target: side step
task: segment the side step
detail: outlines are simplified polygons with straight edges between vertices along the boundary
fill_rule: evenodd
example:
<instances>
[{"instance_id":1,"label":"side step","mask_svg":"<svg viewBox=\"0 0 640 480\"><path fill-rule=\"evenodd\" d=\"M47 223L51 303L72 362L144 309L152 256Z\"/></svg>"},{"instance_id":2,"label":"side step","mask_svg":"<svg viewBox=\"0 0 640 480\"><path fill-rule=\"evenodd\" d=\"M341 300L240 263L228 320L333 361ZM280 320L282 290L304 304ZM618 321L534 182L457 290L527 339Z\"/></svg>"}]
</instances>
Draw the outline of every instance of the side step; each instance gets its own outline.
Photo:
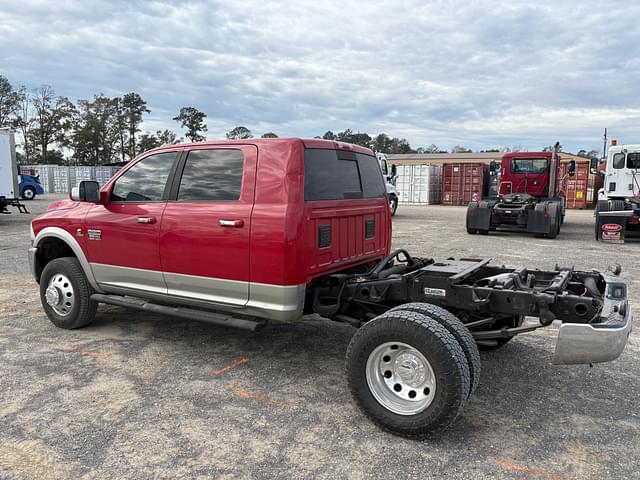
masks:
<instances>
[{"instance_id":1,"label":"side step","mask_svg":"<svg viewBox=\"0 0 640 480\"><path fill-rule=\"evenodd\" d=\"M247 319L243 319L217 313L181 307L173 307L157 304L142 300L116 295L109 295L94 293L91 297L92 301L161 314L186 319L210 323L226 327L232 327L252 331L264 326L265 323Z\"/></svg>"}]
</instances>

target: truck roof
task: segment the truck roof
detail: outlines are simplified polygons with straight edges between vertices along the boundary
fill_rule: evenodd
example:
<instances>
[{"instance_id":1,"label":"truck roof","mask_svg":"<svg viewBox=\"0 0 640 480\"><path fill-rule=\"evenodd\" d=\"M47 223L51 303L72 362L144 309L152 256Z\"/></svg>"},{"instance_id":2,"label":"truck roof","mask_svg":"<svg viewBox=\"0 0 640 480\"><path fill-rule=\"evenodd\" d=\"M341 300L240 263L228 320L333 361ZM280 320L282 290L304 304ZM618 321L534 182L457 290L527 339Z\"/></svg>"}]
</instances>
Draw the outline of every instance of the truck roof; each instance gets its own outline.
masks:
<instances>
[{"instance_id":1,"label":"truck roof","mask_svg":"<svg viewBox=\"0 0 640 480\"><path fill-rule=\"evenodd\" d=\"M331 140L317 139L309 139L294 137L289 138L267 138L235 140L222 139L218 140L208 140L203 142L187 143L172 145L164 145L148 151L160 151L169 148L183 147L196 145L201 146L240 145L273 146L275 144L301 142L305 148L342 150L347 150L365 154L375 156L374 152L369 148L348 143Z\"/></svg>"}]
</instances>

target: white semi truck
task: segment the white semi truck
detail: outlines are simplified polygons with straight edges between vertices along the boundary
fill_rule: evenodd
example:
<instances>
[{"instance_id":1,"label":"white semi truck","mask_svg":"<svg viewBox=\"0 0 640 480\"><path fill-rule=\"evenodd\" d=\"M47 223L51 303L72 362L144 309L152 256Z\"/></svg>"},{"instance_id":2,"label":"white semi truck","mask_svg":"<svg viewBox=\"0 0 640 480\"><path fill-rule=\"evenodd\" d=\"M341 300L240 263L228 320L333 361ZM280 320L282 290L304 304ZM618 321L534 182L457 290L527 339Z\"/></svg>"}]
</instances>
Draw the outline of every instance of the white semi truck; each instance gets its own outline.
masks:
<instances>
[{"instance_id":1,"label":"white semi truck","mask_svg":"<svg viewBox=\"0 0 640 480\"><path fill-rule=\"evenodd\" d=\"M617 243L624 243L625 237L629 234L640 234L640 144L630 145L618 145L614 139L606 158L606 168L604 172L604 187L598 191L598 200L595 212L595 236L598 241Z\"/></svg>"},{"instance_id":2,"label":"white semi truck","mask_svg":"<svg viewBox=\"0 0 640 480\"><path fill-rule=\"evenodd\" d=\"M383 176L385 177L386 189L389 201L391 215L394 216L397 210L398 204L398 196L395 184L397 176L396 175L396 168L394 164L389 167L388 162L384 153L377 152L376 155L378 159Z\"/></svg>"},{"instance_id":3,"label":"white semi truck","mask_svg":"<svg viewBox=\"0 0 640 480\"><path fill-rule=\"evenodd\" d=\"M0 129L0 214L5 213L10 213L7 207L13 206L23 213L27 213L25 206L20 203L18 197L18 173L16 161L15 139L14 132L9 129Z\"/></svg>"}]
</instances>

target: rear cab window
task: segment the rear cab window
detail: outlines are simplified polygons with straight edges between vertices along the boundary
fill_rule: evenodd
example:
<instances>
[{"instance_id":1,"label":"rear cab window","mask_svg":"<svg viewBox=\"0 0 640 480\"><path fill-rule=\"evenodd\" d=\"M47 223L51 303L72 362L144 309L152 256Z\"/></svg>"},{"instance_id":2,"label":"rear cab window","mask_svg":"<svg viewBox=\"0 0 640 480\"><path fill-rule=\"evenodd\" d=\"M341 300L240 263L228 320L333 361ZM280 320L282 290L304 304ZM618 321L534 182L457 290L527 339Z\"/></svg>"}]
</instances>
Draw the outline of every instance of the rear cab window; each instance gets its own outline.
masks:
<instances>
[{"instance_id":1,"label":"rear cab window","mask_svg":"<svg viewBox=\"0 0 640 480\"><path fill-rule=\"evenodd\" d=\"M306 201L356 199L385 197L385 188L377 159L372 156L354 152L328 149L306 149L304 161L305 178L304 195Z\"/></svg>"}]
</instances>

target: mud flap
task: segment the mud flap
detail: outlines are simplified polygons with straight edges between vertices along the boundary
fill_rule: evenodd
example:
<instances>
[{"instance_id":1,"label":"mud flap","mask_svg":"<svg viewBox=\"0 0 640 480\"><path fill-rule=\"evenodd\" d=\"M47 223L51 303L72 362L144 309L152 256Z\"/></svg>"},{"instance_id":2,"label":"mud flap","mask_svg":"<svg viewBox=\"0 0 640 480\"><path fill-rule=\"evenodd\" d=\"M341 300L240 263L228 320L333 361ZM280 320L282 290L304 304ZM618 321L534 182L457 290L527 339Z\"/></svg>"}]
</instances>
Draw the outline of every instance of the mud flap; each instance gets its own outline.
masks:
<instances>
[{"instance_id":1,"label":"mud flap","mask_svg":"<svg viewBox=\"0 0 640 480\"><path fill-rule=\"evenodd\" d=\"M556 203L542 203L536 205L532 212L531 210L527 218L527 232L538 234L547 234L551 233L552 226L555 224L559 210Z\"/></svg>"},{"instance_id":2,"label":"mud flap","mask_svg":"<svg viewBox=\"0 0 640 480\"><path fill-rule=\"evenodd\" d=\"M467 227L470 229L482 230L489 231L491 224L491 214L492 210L489 206L488 202L484 201L479 202L471 202L468 207L467 214Z\"/></svg>"},{"instance_id":3,"label":"mud flap","mask_svg":"<svg viewBox=\"0 0 640 480\"><path fill-rule=\"evenodd\" d=\"M601 212L596 217L596 224L597 240L610 243L624 243L627 220L630 215L620 215L620 213L627 213L624 211L622 212ZM608 213L613 213L619 215L608 215ZM631 215L634 213L630 210Z\"/></svg>"}]
</instances>

